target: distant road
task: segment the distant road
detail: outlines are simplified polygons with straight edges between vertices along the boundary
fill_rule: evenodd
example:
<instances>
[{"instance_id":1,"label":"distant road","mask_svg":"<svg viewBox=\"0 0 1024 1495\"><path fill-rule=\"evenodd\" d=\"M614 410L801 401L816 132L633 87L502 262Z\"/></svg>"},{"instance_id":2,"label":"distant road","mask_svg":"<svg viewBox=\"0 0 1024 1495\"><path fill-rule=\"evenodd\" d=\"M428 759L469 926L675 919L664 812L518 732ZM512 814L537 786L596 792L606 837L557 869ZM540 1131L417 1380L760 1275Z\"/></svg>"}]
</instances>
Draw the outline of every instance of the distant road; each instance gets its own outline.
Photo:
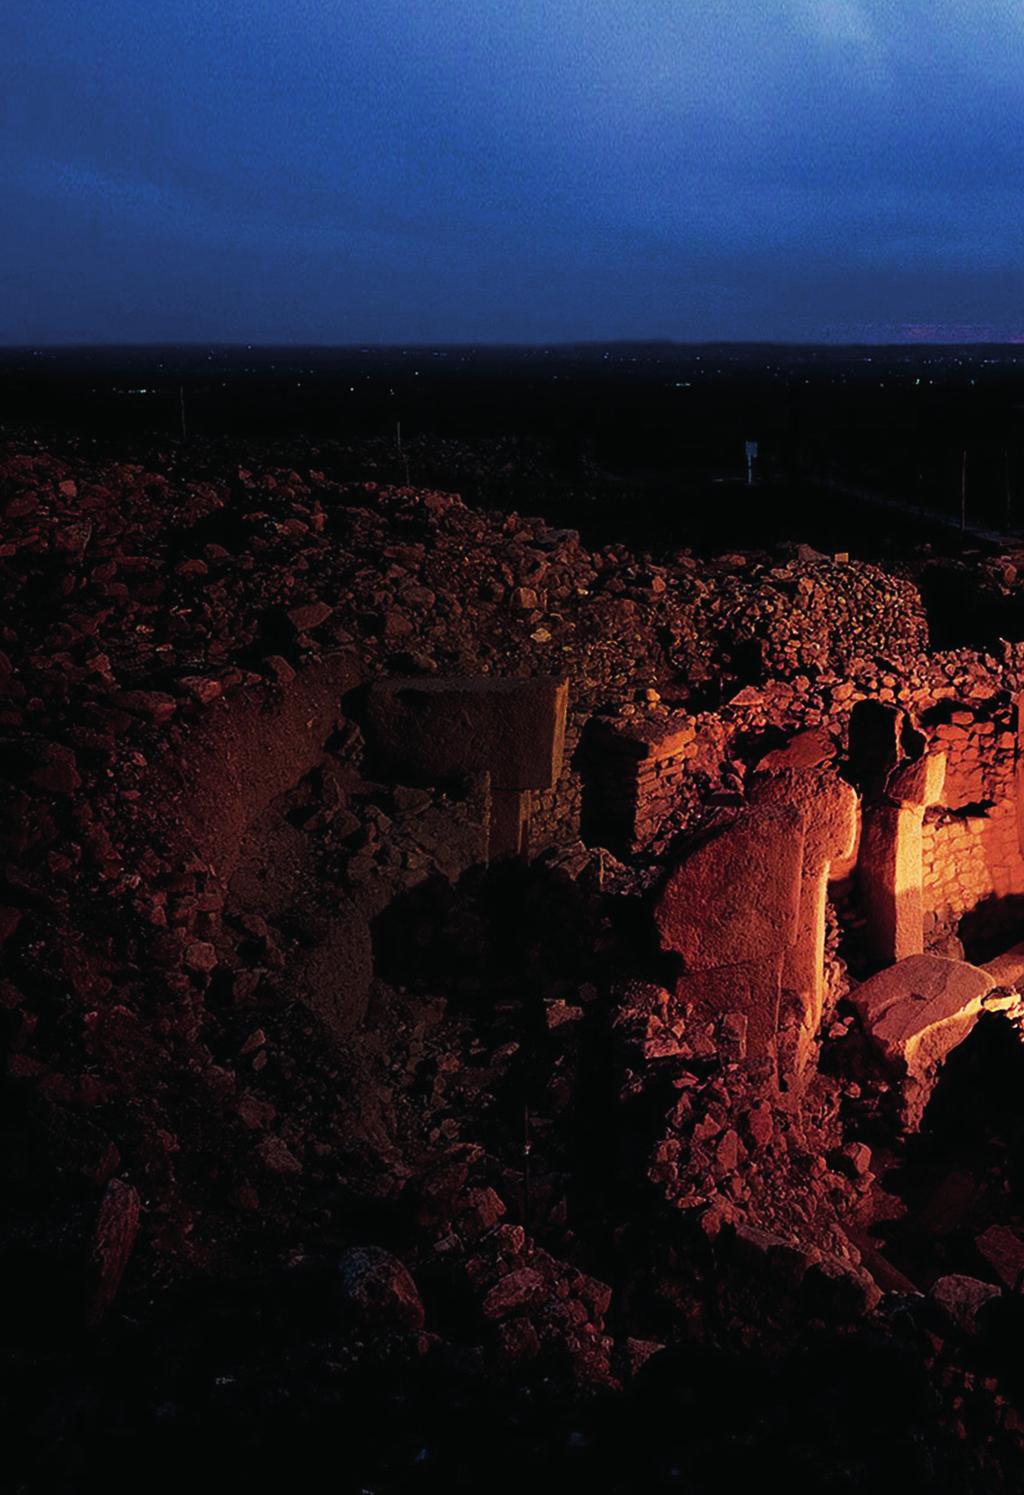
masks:
<instances>
[{"instance_id":1,"label":"distant road","mask_svg":"<svg viewBox=\"0 0 1024 1495\"><path fill-rule=\"evenodd\" d=\"M861 487L835 479L820 478L816 480L822 488L848 498L866 503L909 519L915 519L932 526L938 525L968 537L1000 548L1021 540L1020 528L1007 531L985 528L969 521L962 528L959 517L886 495L876 490Z\"/></svg>"}]
</instances>

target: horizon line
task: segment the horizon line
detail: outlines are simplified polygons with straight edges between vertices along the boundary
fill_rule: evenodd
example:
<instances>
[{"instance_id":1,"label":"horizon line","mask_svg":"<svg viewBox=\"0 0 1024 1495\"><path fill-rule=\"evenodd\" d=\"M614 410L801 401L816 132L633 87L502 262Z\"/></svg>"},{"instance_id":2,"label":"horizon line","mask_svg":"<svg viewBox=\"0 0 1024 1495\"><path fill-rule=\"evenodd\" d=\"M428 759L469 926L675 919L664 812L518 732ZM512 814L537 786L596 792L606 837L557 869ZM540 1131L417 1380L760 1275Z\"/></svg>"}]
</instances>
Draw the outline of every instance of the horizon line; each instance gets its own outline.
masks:
<instances>
[{"instance_id":1,"label":"horizon line","mask_svg":"<svg viewBox=\"0 0 1024 1495\"><path fill-rule=\"evenodd\" d=\"M248 351L297 348L330 351L383 351L488 349L511 350L636 347L697 348L798 348L836 350L864 348L888 349L939 348L1018 348L1024 346L1024 333L1012 336L956 338L825 339L803 338L714 338L682 339L661 337L569 338L546 340L419 340L379 341L363 339L348 342L269 339L252 341L130 339L91 341L87 340L7 342L0 339L0 354L13 352L114 351L133 349Z\"/></svg>"}]
</instances>

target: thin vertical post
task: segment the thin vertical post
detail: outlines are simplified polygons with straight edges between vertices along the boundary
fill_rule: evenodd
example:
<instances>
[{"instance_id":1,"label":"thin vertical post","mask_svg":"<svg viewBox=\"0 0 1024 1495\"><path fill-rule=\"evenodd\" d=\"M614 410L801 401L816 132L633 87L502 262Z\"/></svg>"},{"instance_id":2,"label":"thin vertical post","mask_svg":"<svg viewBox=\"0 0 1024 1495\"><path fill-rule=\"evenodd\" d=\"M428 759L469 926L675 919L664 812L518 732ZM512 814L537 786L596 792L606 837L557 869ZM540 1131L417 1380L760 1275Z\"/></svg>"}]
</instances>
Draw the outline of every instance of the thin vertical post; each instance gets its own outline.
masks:
<instances>
[{"instance_id":1,"label":"thin vertical post","mask_svg":"<svg viewBox=\"0 0 1024 1495\"><path fill-rule=\"evenodd\" d=\"M967 456L966 448L963 448L961 456L960 514L960 527L963 532L966 527L966 490Z\"/></svg>"},{"instance_id":2,"label":"thin vertical post","mask_svg":"<svg viewBox=\"0 0 1024 1495\"><path fill-rule=\"evenodd\" d=\"M187 435L186 410L184 386L179 384L179 408L180 434L182 443L186 443Z\"/></svg>"},{"instance_id":3,"label":"thin vertical post","mask_svg":"<svg viewBox=\"0 0 1024 1495\"><path fill-rule=\"evenodd\" d=\"M525 1227L529 1230L530 1218L532 1212L531 1191L530 1162L532 1148L530 1106L528 1102L524 1102L523 1117L522 1159L523 1163L522 1176L522 1220Z\"/></svg>"}]
</instances>

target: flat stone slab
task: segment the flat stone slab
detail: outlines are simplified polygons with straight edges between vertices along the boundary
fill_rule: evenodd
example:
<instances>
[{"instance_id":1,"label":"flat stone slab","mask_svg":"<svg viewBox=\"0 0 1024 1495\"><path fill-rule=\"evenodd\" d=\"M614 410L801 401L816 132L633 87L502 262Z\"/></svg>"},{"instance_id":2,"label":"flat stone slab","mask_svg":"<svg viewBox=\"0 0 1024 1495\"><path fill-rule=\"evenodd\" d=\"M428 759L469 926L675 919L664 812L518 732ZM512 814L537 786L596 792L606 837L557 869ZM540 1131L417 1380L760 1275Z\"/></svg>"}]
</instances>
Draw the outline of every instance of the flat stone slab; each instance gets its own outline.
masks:
<instances>
[{"instance_id":1,"label":"flat stone slab","mask_svg":"<svg viewBox=\"0 0 1024 1495\"><path fill-rule=\"evenodd\" d=\"M870 1037L889 1060L901 1065L909 1075L919 1076L943 1059L968 1034L980 1015L984 998L996 984L989 971L965 962L932 955L917 955L903 959L855 988L850 996Z\"/></svg>"},{"instance_id":2,"label":"flat stone slab","mask_svg":"<svg viewBox=\"0 0 1024 1495\"><path fill-rule=\"evenodd\" d=\"M640 714L633 717L596 721L595 730L603 749L640 761L655 759L680 753L693 742L696 736L696 727L691 717L685 711L667 714L652 715Z\"/></svg>"},{"instance_id":3,"label":"flat stone slab","mask_svg":"<svg viewBox=\"0 0 1024 1495\"><path fill-rule=\"evenodd\" d=\"M368 740L375 755L401 783L437 783L455 775L488 770L496 790L549 789L559 775L563 756L568 686L565 679L456 677L397 679L376 682L370 689L366 726Z\"/></svg>"},{"instance_id":4,"label":"flat stone slab","mask_svg":"<svg viewBox=\"0 0 1024 1495\"><path fill-rule=\"evenodd\" d=\"M937 804L941 801L946 775L947 760L945 752L931 751L916 759L902 763L890 773L886 782L886 794L893 802L902 806L926 807Z\"/></svg>"},{"instance_id":5,"label":"flat stone slab","mask_svg":"<svg viewBox=\"0 0 1024 1495\"><path fill-rule=\"evenodd\" d=\"M975 1239L975 1245L981 1255L1007 1288L1015 1292L1024 1278L1024 1242L1015 1232L1004 1226L995 1223Z\"/></svg>"},{"instance_id":6,"label":"flat stone slab","mask_svg":"<svg viewBox=\"0 0 1024 1495\"><path fill-rule=\"evenodd\" d=\"M807 770L819 767L834 760L837 754L837 747L833 738L822 729L812 728L795 734L783 747L770 751L757 764L758 772L775 773L786 769Z\"/></svg>"}]
</instances>

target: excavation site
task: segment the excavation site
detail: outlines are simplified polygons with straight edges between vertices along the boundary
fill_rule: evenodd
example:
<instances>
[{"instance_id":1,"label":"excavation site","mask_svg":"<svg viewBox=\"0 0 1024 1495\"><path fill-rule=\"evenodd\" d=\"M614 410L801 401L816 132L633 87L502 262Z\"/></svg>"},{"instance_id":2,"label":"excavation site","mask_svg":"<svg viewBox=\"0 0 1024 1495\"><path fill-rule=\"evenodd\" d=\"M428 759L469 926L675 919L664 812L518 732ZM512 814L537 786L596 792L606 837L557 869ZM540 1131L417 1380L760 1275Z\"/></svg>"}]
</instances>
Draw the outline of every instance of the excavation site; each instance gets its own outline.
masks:
<instances>
[{"instance_id":1,"label":"excavation site","mask_svg":"<svg viewBox=\"0 0 1024 1495\"><path fill-rule=\"evenodd\" d=\"M1024 606L1024 552L1009 535L909 522L771 479L751 494L742 470L681 517L639 493L617 541L620 487L560 477L516 446L424 436L411 463L463 477L458 488L408 481L409 448L281 437L7 434L0 446L0 764L2 768L0 1245L7 1347L0 1391L12 1491L222 1488L362 1492L574 1490L713 1492L776 1481L805 1491L1018 1491L1024 1474ZM753 501L775 510L779 537L743 535Z\"/></svg>"}]
</instances>

